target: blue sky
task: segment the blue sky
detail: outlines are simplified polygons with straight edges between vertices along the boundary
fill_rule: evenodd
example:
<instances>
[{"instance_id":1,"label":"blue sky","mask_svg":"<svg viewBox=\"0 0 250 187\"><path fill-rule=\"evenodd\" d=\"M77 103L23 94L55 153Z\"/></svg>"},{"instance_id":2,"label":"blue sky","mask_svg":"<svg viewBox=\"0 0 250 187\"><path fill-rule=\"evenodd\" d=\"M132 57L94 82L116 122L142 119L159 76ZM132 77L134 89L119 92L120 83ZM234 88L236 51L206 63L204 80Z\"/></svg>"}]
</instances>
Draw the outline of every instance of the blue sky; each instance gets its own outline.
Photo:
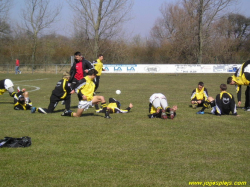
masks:
<instances>
[{"instance_id":1,"label":"blue sky","mask_svg":"<svg viewBox=\"0 0 250 187\"><path fill-rule=\"evenodd\" d=\"M154 24L156 19L160 17L160 13L159 9L164 2L171 3L177 0L134 0L134 5L132 9L132 17L134 18L124 25L124 28L129 35L135 35L139 34L143 37L149 36L150 31ZM57 33L66 35L70 35L72 27L71 25L72 15L72 11L68 4L65 0L50 0L55 4L59 3L63 6L61 14L59 18L60 20L52 27ZM242 14L250 18L250 10L249 12L250 4L250 0L238 0L237 3L229 8L236 13ZM10 12L10 16L14 22L19 22L20 17L22 12L21 10L25 5L24 0L13 0L13 4L12 8Z\"/></svg>"}]
</instances>

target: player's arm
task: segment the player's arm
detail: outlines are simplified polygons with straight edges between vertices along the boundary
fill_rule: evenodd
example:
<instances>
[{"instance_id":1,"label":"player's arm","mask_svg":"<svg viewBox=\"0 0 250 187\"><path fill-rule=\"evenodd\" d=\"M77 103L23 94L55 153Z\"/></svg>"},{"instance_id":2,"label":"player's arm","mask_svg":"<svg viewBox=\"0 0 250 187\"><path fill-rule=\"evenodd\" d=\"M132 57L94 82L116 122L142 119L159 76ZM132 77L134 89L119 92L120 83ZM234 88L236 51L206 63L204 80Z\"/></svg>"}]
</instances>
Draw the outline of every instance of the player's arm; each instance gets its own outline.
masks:
<instances>
[{"instance_id":1,"label":"player's arm","mask_svg":"<svg viewBox=\"0 0 250 187\"><path fill-rule=\"evenodd\" d=\"M86 66L85 65L86 69L85 72L88 73L88 71L92 70L90 69L95 69L91 62L90 62L86 60L84 60L84 62ZM87 71L86 72L86 70L87 70Z\"/></svg>"},{"instance_id":2,"label":"player's arm","mask_svg":"<svg viewBox=\"0 0 250 187\"><path fill-rule=\"evenodd\" d=\"M241 87L243 86L239 85L234 85L236 86L236 90L238 102L239 107L241 103Z\"/></svg>"},{"instance_id":3,"label":"player's arm","mask_svg":"<svg viewBox=\"0 0 250 187\"><path fill-rule=\"evenodd\" d=\"M196 98L196 89L194 89L191 95L191 101L194 101Z\"/></svg>"},{"instance_id":4,"label":"player's arm","mask_svg":"<svg viewBox=\"0 0 250 187\"><path fill-rule=\"evenodd\" d=\"M80 100L81 99L82 100L83 99L83 95L81 91L85 86L86 84L86 79L84 78L80 80L79 81L77 87L75 89L75 94L76 92Z\"/></svg>"},{"instance_id":5,"label":"player's arm","mask_svg":"<svg viewBox=\"0 0 250 187\"><path fill-rule=\"evenodd\" d=\"M71 87L71 83L68 82L70 81L64 80L65 81L66 81L64 85L63 83L64 87L63 90L67 90L66 91L68 95L73 89Z\"/></svg>"},{"instance_id":6,"label":"player's arm","mask_svg":"<svg viewBox=\"0 0 250 187\"><path fill-rule=\"evenodd\" d=\"M69 81L71 84L73 77L74 79L75 71L76 73L75 66L75 62L74 62L70 70L70 77Z\"/></svg>"},{"instance_id":7,"label":"player's arm","mask_svg":"<svg viewBox=\"0 0 250 187\"><path fill-rule=\"evenodd\" d=\"M130 105L125 109L121 109L117 107L115 109L115 113L128 113L131 109L133 106L131 102Z\"/></svg>"},{"instance_id":8,"label":"player's arm","mask_svg":"<svg viewBox=\"0 0 250 187\"><path fill-rule=\"evenodd\" d=\"M231 102L230 103L230 107L232 114L237 116L236 104L235 103L234 97L232 94Z\"/></svg>"},{"instance_id":9,"label":"player's arm","mask_svg":"<svg viewBox=\"0 0 250 187\"><path fill-rule=\"evenodd\" d=\"M208 92L206 88L204 88L204 101L206 101L208 97Z\"/></svg>"},{"instance_id":10,"label":"player's arm","mask_svg":"<svg viewBox=\"0 0 250 187\"><path fill-rule=\"evenodd\" d=\"M128 113L130 109L129 106L127 109L123 109L115 108L115 113Z\"/></svg>"}]
</instances>

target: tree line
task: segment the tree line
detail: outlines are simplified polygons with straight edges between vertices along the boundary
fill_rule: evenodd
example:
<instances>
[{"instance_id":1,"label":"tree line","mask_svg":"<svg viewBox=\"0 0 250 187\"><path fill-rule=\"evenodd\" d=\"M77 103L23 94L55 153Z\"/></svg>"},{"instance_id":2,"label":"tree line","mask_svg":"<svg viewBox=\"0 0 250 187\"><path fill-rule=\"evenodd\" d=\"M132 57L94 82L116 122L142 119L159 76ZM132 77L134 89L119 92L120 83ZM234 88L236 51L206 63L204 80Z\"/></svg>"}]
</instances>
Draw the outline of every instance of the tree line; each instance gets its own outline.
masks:
<instances>
[{"instance_id":1,"label":"tree line","mask_svg":"<svg viewBox=\"0 0 250 187\"><path fill-rule=\"evenodd\" d=\"M198 63L209 64L220 64L241 63L250 58L250 19L242 14L224 11L235 1L231 0L181 0L171 4L163 3L159 10L161 15L156 21L147 38L144 38L139 35L128 37L121 28L124 23L130 20L129 14L133 4L133 0L71 0L68 6L72 6L73 12L77 12L72 23L72 26L74 31L71 36L64 36L60 35L55 32L47 32L50 27L56 22L61 11L62 6L52 6L51 1L47 0L26 0L26 7L22 12L22 23L13 26L7 13L11 7L11 1L7 0L0 0L0 64L11 64L17 58L24 64L67 64L70 62L70 57L77 51L81 51L87 60L91 61L95 60L97 55L101 52L105 57L105 63L114 64L194 64Z\"/></svg>"}]
</instances>

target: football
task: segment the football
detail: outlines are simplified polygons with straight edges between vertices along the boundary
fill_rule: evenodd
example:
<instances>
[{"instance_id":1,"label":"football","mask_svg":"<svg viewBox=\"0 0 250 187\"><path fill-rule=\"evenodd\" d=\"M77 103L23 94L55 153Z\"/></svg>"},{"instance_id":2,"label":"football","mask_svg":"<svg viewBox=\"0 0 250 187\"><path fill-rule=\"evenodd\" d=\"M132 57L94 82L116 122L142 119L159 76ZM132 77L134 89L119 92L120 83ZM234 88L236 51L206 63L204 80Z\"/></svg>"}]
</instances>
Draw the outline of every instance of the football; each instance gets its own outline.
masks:
<instances>
[{"instance_id":1,"label":"football","mask_svg":"<svg viewBox=\"0 0 250 187\"><path fill-rule=\"evenodd\" d=\"M121 91L120 90L116 90L116 94L121 94Z\"/></svg>"}]
</instances>

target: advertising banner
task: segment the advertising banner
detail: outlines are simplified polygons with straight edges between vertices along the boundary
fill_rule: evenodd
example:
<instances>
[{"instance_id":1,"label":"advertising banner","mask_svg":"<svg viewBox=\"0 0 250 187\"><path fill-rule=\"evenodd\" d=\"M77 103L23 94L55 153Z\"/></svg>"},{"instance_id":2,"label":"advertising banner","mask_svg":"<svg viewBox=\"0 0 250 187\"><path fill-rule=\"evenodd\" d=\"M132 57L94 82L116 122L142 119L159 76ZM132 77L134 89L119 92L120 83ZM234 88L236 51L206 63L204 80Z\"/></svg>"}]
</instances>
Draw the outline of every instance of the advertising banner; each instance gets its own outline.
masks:
<instances>
[{"instance_id":1,"label":"advertising banner","mask_svg":"<svg viewBox=\"0 0 250 187\"><path fill-rule=\"evenodd\" d=\"M104 68L106 70L102 72L104 73L227 73L234 72L242 65L240 64L104 64Z\"/></svg>"}]
</instances>

